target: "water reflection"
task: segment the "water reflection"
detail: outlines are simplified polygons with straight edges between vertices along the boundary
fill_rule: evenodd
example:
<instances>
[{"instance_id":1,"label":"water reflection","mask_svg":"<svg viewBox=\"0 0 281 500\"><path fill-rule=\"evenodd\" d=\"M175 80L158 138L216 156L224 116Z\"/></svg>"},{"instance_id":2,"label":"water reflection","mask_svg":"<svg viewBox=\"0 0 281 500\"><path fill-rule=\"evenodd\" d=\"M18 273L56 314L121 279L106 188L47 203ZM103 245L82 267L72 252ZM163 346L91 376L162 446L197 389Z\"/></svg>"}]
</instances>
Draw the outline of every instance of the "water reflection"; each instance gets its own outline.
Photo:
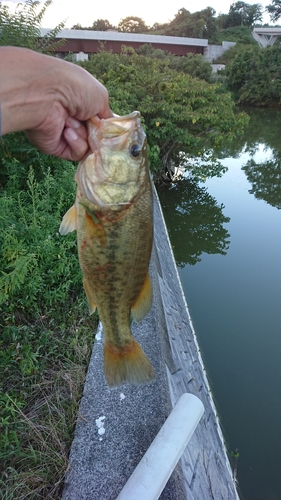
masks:
<instances>
[{"instance_id":1,"label":"water reflection","mask_svg":"<svg viewBox=\"0 0 281 500\"><path fill-rule=\"evenodd\" d=\"M281 209L281 153L273 152L272 158L264 162L258 163L253 159L250 159L242 168L246 175L248 180L252 185L252 187L249 191L249 193L254 195L257 199L262 199L272 206Z\"/></svg>"},{"instance_id":2,"label":"water reflection","mask_svg":"<svg viewBox=\"0 0 281 500\"><path fill-rule=\"evenodd\" d=\"M201 186L189 179L185 179L175 185L171 186L164 185L158 188L162 206L165 212L165 217L171 241L177 241L181 243L174 247L174 254L177 266L184 267L187 263L193 265L200 261L200 257L203 252L210 254L220 254L225 255L229 247L229 242L230 235L227 229L222 225L230 222L230 218L223 214L224 204L219 205L214 197L207 192L207 188ZM170 209L165 211L166 203Z\"/></svg>"},{"instance_id":3,"label":"water reflection","mask_svg":"<svg viewBox=\"0 0 281 500\"><path fill-rule=\"evenodd\" d=\"M280 329L281 233L281 187L281 112L273 110L250 110L251 119L244 136L239 137L234 143L221 151L220 157L229 170L221 179L208 179L205 187L186 180L171 188L164 186L157 189L163 208L181 279L213 389L217 407L230 451L239 447L238 479L241 499L248 500L281 500L281 463L280 446L281 438L280 415L281 373L280 355L281 343ZM227 252L225 259L207 255ZM231 247L228 251L230 236L231 232Z\"/></svg>"},{"instance_id":4,"label":"water reflection","mask_svg":"<svg viewBox=\"0 0 281 500\"><path fill-rule=\"evenodd\" d=\"M221 148L219 156L221 158L230 158L228 157L236 158L240 156L242 152L247 152L251 155L254 155L262 143L264 150L270 149L273 150L273 154L280 151L280 138L276 132L276 131L281 129L281 111L262 109L252 109L245 108L244 111L251 117L248 126L246 127L244 135L237 137L233 142L222 148Z\"/></svg>"},{"instance_id":5,"label":"water reflection","mask_svg":"<svg viewBox=\"0 0 281 500\"><path fill-rule=\"evenodd\" d=\"M238 158L243 154L247 153L249 157L247 163L242 166L242 170L245 172L247 179L252 186L249 193L254 195L258 199L262 199L272 206L281 209L281 162L280 139L276 131L281 129L281 113L274 110L252 109L246 110L250 117L250 121L244 135L237 139L229 146L220 151L220 158Z\"/></svg>"}]
</instances>

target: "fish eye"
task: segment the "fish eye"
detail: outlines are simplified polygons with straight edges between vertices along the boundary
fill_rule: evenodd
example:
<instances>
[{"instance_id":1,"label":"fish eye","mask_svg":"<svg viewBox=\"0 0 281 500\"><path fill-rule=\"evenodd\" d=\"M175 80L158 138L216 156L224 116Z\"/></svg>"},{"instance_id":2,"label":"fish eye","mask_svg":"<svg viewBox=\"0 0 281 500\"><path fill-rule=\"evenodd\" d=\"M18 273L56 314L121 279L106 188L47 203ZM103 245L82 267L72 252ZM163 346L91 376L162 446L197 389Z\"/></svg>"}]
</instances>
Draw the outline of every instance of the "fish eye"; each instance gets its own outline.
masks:
<instances>
[{"instance_id":1,"label":"fish eye","mask_svg":"<svg viewBox=\"0 0 281 500\"><path fill-rule=\"evenodd\" d=\"M135 144L131 144L130 149L129 147L130 155L135 158L136 158L140 155L141 151L141 148L139 144L133 143Z\"/></svg>"}]
</instances>

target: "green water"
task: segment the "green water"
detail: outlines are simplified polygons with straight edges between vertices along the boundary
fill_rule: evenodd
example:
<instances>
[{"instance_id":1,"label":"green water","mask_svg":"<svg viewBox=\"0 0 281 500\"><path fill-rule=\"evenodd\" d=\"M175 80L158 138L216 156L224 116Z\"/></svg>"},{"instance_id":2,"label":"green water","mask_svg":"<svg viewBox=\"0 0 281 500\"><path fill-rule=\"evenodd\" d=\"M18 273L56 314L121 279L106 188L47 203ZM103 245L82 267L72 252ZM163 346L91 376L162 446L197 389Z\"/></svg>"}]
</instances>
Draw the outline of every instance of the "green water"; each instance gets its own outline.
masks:
<instances>
[{"instance_id":1,"label":"green water","mask_svg":"<svg viewBox=\"0 0 281 500\"><path fill-rule=\"evenodd\" d=\"M183 286L211 385L229 453L239 448L238 471L239 493L242 500L281 500L281 494L281 149L281 112L250 110L251 121L244 136L239 138L231 147L221 152L222 161L229 171L221 178L212 179L203 184L197 185L187 180L171 187L162 185L158 191Z\"/></svg>"}]
</instances>

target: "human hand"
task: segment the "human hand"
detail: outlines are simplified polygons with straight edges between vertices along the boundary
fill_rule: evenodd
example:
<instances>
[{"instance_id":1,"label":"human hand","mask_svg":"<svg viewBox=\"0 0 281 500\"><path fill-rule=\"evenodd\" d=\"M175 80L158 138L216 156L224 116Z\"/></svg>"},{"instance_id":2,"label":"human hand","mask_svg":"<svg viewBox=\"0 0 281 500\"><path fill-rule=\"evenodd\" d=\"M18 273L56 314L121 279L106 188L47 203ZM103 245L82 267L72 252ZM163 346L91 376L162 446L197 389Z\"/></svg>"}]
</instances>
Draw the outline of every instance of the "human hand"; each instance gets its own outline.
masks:
<instances>
[{"instance_id":1,"label":"human hand","mask_svg":"<svg viewBox=\"0 0 281 500\"><path fill-rule=\"evenodd\" d=\"M1 75L0 90L0 100L2 104L2 126L3 134L24 129L30 141L44 153L49 154L70 160L81 160L89 148L85 123L90 117L109 118L112 114L108 102L108 92L102 84L81 67L56 58L47 56L25 49L10 47L1 47L0 52Z\"/></svg>"}]
</instances>

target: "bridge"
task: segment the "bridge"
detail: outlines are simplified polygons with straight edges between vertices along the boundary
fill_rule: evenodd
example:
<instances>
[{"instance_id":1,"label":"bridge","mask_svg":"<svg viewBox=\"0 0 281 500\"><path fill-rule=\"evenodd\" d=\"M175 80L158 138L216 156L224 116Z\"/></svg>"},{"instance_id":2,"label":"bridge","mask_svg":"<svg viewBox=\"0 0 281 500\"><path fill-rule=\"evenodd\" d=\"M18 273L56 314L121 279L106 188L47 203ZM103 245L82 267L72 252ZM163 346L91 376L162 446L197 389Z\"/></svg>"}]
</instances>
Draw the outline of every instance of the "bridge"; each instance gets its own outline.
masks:
<instances>
[{"instance_id":1,"label":"bridge","mask_svg":"<svg viewBox=\"0 0 281 500\"><path fill-rule=\"evenodd\" d=\"M281 36L281 30L280 26L279 28L261 27L263 28L254 28L252 34L253 38L263 47L265 48L266 47L271 46L276 42L277 38Z\"/></svg>"},{"instance_id":2,"label":"bridge","mask_svg":"<svg viewBox=\"0 0 281 500\"><path fill-rule=\"evenodd\" d=\"M211 63L236 43L232 42L223 41L221 45L215 45L209 44L207 39L168 36L145 34L141 34L123 33L115 31L70 30L64 29L57 34L57 40L65 39L65 44L59 48L58 53L62 56L71 53L77 55L76 59L81 60L87 60L89 54L99 52L104 45L105 50L120 53L122 45L129 46L135 49L144 44L151 44L154 48L164 50L178 56L183 56L189 53L200 54ZM44 36L51 30L48 29L41 29L41 35Z\"/></svg>"}]
</instances>

